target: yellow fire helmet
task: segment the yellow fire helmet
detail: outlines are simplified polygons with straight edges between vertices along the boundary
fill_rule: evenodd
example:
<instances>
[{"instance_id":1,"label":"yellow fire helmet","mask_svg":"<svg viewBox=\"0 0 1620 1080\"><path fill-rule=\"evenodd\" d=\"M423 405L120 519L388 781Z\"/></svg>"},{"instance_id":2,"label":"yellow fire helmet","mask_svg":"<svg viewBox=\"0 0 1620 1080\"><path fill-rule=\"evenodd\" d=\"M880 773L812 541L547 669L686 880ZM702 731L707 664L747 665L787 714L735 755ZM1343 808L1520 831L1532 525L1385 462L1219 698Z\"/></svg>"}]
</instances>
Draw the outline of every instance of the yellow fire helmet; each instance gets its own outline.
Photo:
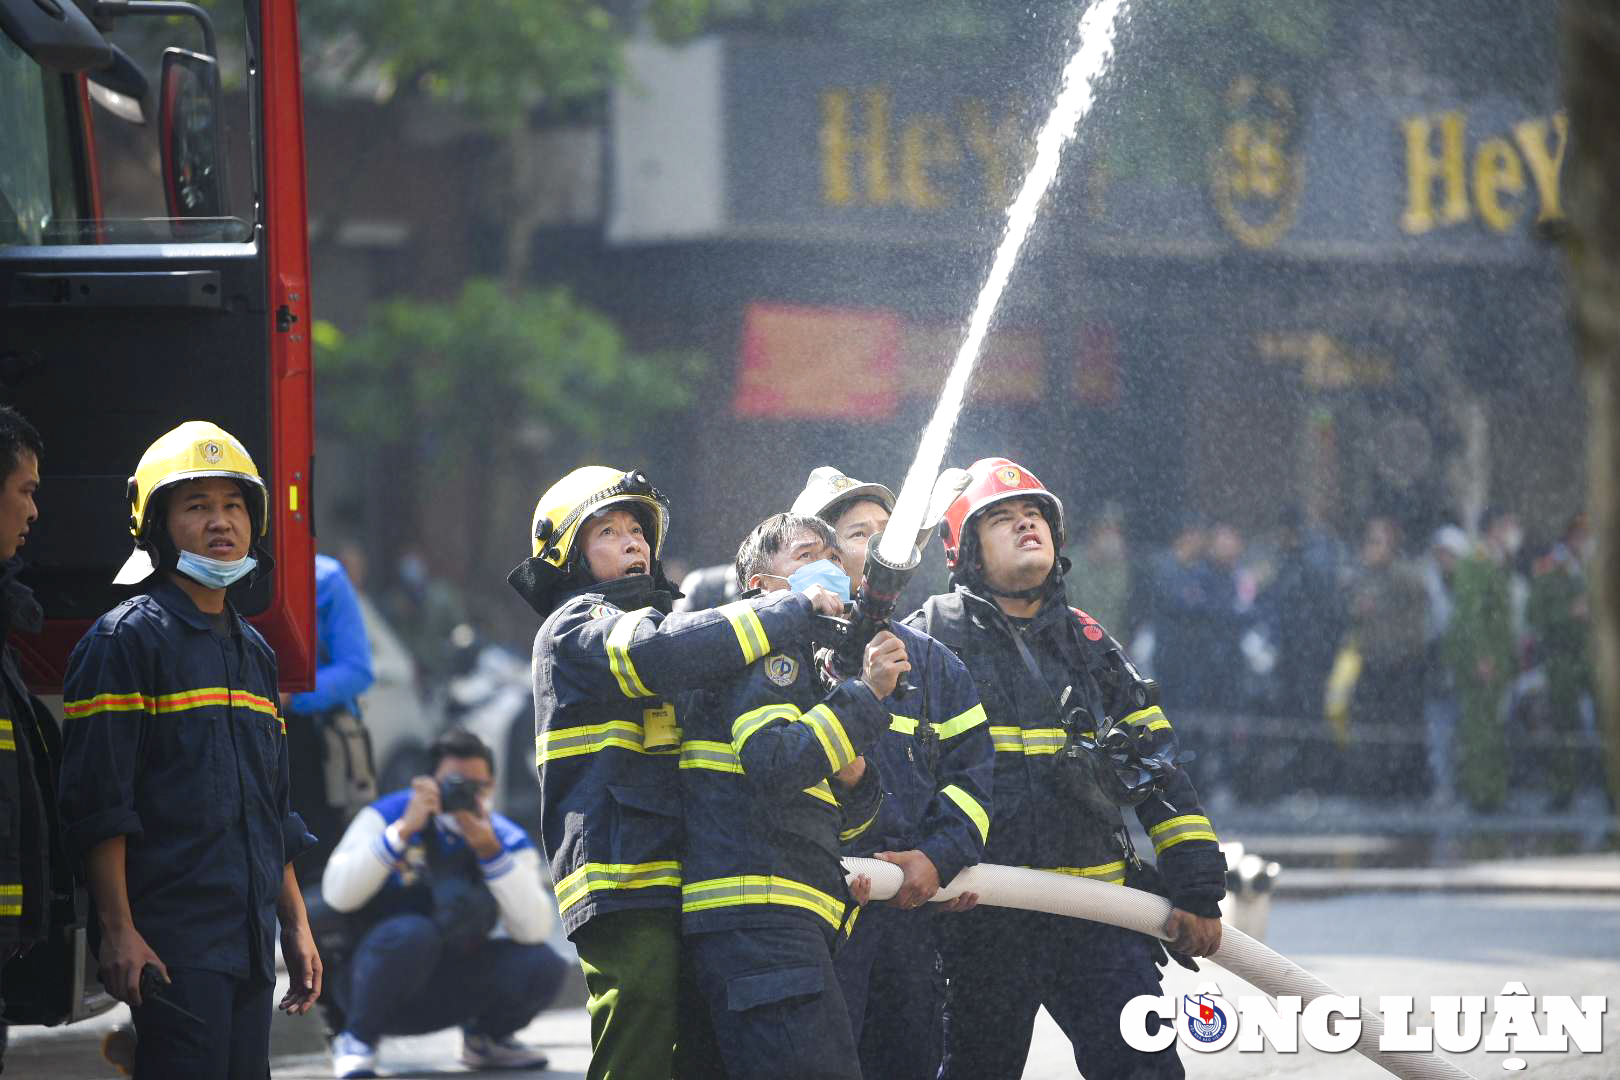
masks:
<instances>
[{"instance_id":1,"label":"yellow fire helmet","mask_svg":"<svg viewBox=\"0 0 1620 1080\"><path fill-rule=\"evenodd\" d=\"M647 538L653 561L659 560L668 527L669 511L667 500L639 470L621 470L605 466L585 466L570 472L550 487L539 499L532 518L531 531L533 555L559 570L568 570L581 523L595 513L617 505L636 512L649 534Z\"/></svg>"},{"instance_id":2,"label":"yellow fire helmet","mask_svg":"<svg viewBox=\"0 0 1620 1080\"><path fill-rule=\"evenodd\" d=\"M196 420L183 423L160 437L146 449L127 485L130 504L130 529L136 548L115 577L115 584L131 584L141 581L156 569L149 536L153 496L165 487L187 480L210 477L226 477L242 481L247 492L249 514L255 536L260 538L268 531L268 498L265 485L248 451L236 438L212 422Z\"/></svg>"}]
</instances>

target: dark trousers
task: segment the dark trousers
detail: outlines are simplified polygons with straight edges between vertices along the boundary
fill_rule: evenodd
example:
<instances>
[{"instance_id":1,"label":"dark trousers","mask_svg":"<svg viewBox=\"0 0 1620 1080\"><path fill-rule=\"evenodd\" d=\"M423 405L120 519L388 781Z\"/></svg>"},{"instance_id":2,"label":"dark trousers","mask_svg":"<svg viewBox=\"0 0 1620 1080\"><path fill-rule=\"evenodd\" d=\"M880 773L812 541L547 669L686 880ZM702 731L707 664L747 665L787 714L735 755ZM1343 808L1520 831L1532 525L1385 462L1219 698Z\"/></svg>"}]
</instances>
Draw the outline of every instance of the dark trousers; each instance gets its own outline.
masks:
<instances>
[{"instance_id":1,"label":"dark trousers","mask_svg":"<svg viewBox=\"0 0 1620 1080\"><path fill-rule=\"evenodd\" d=\"M935 1080L941 1055L941 1010L944 987L934 935L934 914L925 907L908 912L883 903L873 903L864 908L848 941L838 950L834 962L849 1014L864 1076L877 1080Z\"/></svg>"},{"instance_id":2,"label":"dark trousers","mask_svg":"<svg viewBox=\"0 0 1620 1080\"><path fill-rule=\"evenodd\" d=\"M269 1034L274 986L256 978L240 978L201 969L169 967L172 984L163 988L162 997L195 1015L201 1024L160 1003L149 999L132 1011L137 1037L134 1071L135 1080L266 1080L269 1076Z\"/></svg>"},{"instance_id":3,"label":"dark trousers","mask_svg":"<svg viewBox=\"0 0 1620 1080\"><path fill-rule=\"evenodd\" d=\"M1043 1005L1072 1043L1076 1065L1084 1076L1114 1080L1180 1080L1184 1074L1174 1046L1149 1054L1128 1047L1118 1026L1123 1007L1133 996L1161 994L1160 980L1147 937L1111 926L1059 916L984 908L941 918L942 957L947 981L941 1080L1014 1080L1023 1074L1038 1010Z\"/></svg>"},{"instance_id":4,"label":"dark trousers","mask_svg":"<svg viewBox=\"0 0 1620 1080\"><path fill-rule=\"evenodd\" d=\"M447 948L442 932L425 915L403 914L383 920L365 933L337 984L349 1032L373 1045L384 1035L422 1034L457 1025L476 1035L505 1036L523 1027L557 995L567 966L549 946L488 938L467 951Z\"/></svg>"},{"instance_id":5,"label":"dark trousers","mask_svg":"<svg viewBox=\"0 0 1620 1080\"><path fill-rule=\"evenodd\" d=\"M832 929L784 915L781 925L754 926L687 936L699 990L707 1002L729 1080L861 1080L861 1069L845 1004L832 959Z\"/></svg>"}]
</instances>

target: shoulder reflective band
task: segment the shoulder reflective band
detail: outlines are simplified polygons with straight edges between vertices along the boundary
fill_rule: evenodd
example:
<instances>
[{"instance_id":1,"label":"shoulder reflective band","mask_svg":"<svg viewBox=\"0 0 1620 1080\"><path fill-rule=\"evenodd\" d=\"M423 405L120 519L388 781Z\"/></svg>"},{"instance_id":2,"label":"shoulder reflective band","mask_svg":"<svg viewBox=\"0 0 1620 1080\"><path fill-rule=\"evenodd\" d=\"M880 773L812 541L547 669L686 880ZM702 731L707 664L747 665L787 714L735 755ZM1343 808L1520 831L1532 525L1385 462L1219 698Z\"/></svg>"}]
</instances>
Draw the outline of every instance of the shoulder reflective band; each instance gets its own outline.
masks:
<instances>
[{"instance_id":1,"label":"shoulder reflective band","mask_svg":"<svg viewBox=\"0 0 1620 1080\"><path fill-rule=\"evenodd\" d=\"M1167 849L1188 840L1205 840L1219 843L1209 819L1204 815L1189 814L1171 818L1150 828L1148 834L1153 843L1156 855Z\"/></svg>"},{"instance_id":2,"label":"shoulder reflective band","mask_svg":"<svg viewBox=\"0 0 1620 1080\"><path fill-rule=\"evenodd\" d=\"M600 751L611 747L639 753L645 753L643 729L639 723L628 721L613 721L595 725L567 727L541 733L536 738L536 766L544 765L549 761Z\"/></svg>"},{"instance_id":3,"label":"shoulder reflective band","mask_svg":"<svg viewBox=\"0 0 1620 1080\"><path fill-rule=\"evenodd\" d=\"M736 718L732 725L732 747L739 754L748 740L759 730L772 721L779 720L790 722L797 718L799 714L795 707L788 705L770 705L749 711Z\"/></svg>"},{"instance_id":4,"label":"shoulder reflective band","mask_svg":"<svg viewBox=\"0 0 1620 1080\"><path fill-rule=\"evenodd\" d=\"M1120 860L1107 863L1084 867L1061 867L1039 868L1051 872L1071 876L1097 880L1113 884L1125 884L1125 862Z\"/></svg>"},{"instance_id":5,"label":"shoulder reflective band","mask_svg":"<svg viewBox=\"0 0 1620 1080\"><path fill-rule=\"evenodd\" d=\"M959 786L952 784L942 789L941 793L948 798L977 826L982 842L987 842L990 820L988 815L980 803Z\"/></svg>"},{"instance_id":6,"label":"shoulder reflective band","mask_svg":"<svg viewBox=\"0 0 1620 1080\"><path fill-rule=\"evenodd\" d=\"M654 692L648 689L641 680L631 660L629 652L637 625L651 614L653 608L647 607L619 615L607 637L605 647L610 667L622 693L629 698L654 696Z\"/></svg>"},{"instance_id":7,"label":"shoulder reflective band","mask_svg":"<svg viewBox=\"0 0 1620 1080\"><path fill-rule=\"evenodd\" d=\"M942 723L932 725L940 739L948 739L985 723L987 719L982 705L975 706Z\"/></svg>"},{"instance_id":8,"label":"shoulder reflective band","mask_svg":"<svg viewBox=\"0 0 1620 1080\"><path fill-rule=\"evenodd\" d=\"M78 718L104 712L146 711L156 714L165 714L211 706L244 708L273 717L277 716L277 706L267 698L244 690L213 687L152 696L139 693L103 693L89 699L64 703L64 715L68 718Z\"/></svg>"},{"instance_id":9,"label":"shoulder reflective band","mask_svg":"<svg viewBox=\"0 0 1620 1080\"><path fill-rule=\"evenodd\" d=\"M769 904L794 907L819 915L836 930L842 925L845 903L813 887L776 876L745 875L687 883L682 886L682 912L689 913L738 906Z\"/></svg>"},{"instance_id":10,"label":"shoulder reflective band","mask_svg":"<svg viewBox=\"0 0 1620 1080\"><path fill-rule=\"evenodd\" d=\"M1023 729L1018 727L992 725L990 729L994 748L997 752L1020 753L1031 755L1055 754L1061 751L1066 741L1066 734L1062 728L1034 729Z\"/></svg>"},{"instance_id":11,"label":"shoulder reflective band","mask_svg":"<svg viewBox=\"0 0 1620 1080\"><path fill-rule=\"evenodd\" d=\"M564 912L594 892L659 887L677 887L681 884L679 863L675 861L659 861L636 864L618 864L586 863L559 881L555 887L560 912Z\"/></svg>"},{"instance_id":12,"label":"shoulder reflective band","mask_svg":"<svg viewBox=\"0 0 1620 1080\"><path fill-rule=\"evenodd\" d=\"M680 769L702 769L735 774L744 774L744 768L731 744L707 740L688 740L681 744L679 765Z\"/></svg>"},{"instance_id":13,"label":"shoulder reflective band","mask_svg":"<svg viewBox=\"0 0 1620 1080\"><path fill-rule=\"evenodd\" d=\"M22 912L24 891L22 884L0 884L0 916L20 916Z\"/></svg>"},{"instance_id":14,"label":"shoulder reflective band","mask_svg":"<svg viewBox=\"0 0 1620 1080\"><path fill-rule=\"evenodd\" d=\"M755 663L769 652L769 641L762 625L750 602L746 600L739 600L714 609L728 620L736 634L742 653L745 665Z\"/></svg>"},{"instance_id":15,"label":"shoulder reflective band","mask_svg":"<svg viewBox=\"0 0 1620 1080\"><path fill-rule=\"evenodd\" d=\"M1146 725L1148 732L1172 727L1169 721L1157 705L1128 714L1123 719L1123 723L1134 726Z\"/></svg>"}]
</instances>

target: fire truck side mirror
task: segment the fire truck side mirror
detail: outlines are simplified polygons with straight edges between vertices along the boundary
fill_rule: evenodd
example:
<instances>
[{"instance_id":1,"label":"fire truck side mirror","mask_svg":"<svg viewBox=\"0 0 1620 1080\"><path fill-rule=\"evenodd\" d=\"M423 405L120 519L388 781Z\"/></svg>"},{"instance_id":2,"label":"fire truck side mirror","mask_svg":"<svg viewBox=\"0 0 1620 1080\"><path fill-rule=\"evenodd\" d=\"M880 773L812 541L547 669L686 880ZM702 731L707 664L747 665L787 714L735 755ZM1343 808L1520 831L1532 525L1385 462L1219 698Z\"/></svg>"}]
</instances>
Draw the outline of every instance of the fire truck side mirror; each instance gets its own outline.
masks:
<instances>
[{"instance_id":1,"label":"fire truck side mirror","mask_svg":"<svg viewBox=\"0 0 1620 1080\"><path fill-rule=\"evenodd\" d=\"M226 184L222 134L221 83L215 58L173 47L163 53L160 84L159 131L162 173L168 213L174 219L226 217Z\"/></svg>"}]
</instances>

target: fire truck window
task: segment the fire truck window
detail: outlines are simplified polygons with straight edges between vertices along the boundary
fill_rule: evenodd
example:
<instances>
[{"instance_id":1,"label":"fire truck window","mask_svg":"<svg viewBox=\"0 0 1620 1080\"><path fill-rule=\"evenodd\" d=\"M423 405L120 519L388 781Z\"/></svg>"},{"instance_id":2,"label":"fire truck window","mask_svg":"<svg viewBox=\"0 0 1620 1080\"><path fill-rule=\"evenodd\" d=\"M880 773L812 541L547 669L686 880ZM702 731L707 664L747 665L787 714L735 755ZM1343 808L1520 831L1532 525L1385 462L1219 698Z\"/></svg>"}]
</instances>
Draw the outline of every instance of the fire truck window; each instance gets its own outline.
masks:
<instances>
[{"instance_id":1,"label":"fire truck window","mask_svg":"<svg viewBox=\"0 0 1620 1080\"><path fill-rule=\"evenodd\" d=\"M0 34L0 246L40 243L53 215L50 153L47 133L46 74L6 36Z\"/></svg>"}]
</instances>

